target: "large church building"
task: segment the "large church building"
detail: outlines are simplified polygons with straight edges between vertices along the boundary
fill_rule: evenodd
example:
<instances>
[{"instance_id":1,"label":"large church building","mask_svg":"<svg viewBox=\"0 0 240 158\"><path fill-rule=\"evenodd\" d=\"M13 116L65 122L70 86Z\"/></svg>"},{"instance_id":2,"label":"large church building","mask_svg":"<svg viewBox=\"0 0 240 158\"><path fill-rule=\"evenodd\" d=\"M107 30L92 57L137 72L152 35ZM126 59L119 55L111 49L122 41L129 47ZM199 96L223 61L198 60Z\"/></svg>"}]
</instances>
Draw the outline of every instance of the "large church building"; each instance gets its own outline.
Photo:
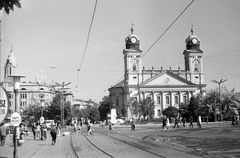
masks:
<instances>
[{"instance_id":1,"label":"large church building","mask_svg":"<svg viewBox=\"0 0 240 158\"><path fill-rule=\"evenodd\" d=\"M125 49L123 50L124 62L124 79L117 84L108 89L111 103L116 108L116 112L118 117L122 117L123 115L122 111L124 104L128 103L132 99L138 101L144 99L154 101L155 107L155 112L154 117L157 118L161 116L164 109L170 106L173 106L179 108L180 103L184 103L188 102L191 96L201 92L202 94L203 88L207 86L204 82L203 63L203 52L200 48L200 41L198 37L193 34L193 30L191 30L191 35L188 36L186 40L186 48L183 52L185 67L184 71L179 69L175 70L170 69L166 70L161 69L157 70L153 68L150 70L146 70L142 65L142 51L140 48L140 41L137 35L133 34L133 27L131 30L131 34L126 37L125 42ZM128 118L134 117L128 108Z\"/></svg>"}]
</instances>

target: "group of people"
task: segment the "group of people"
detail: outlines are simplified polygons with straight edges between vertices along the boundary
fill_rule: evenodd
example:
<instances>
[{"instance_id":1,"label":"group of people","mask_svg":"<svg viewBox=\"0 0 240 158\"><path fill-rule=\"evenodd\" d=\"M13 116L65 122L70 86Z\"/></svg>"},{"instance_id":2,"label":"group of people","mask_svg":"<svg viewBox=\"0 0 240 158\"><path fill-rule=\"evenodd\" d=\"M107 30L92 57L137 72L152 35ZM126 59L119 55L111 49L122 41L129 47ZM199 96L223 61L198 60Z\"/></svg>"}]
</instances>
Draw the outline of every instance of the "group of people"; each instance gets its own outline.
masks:
<instances>
[{"instance_id":1,"label":"group of people","mask_svg":"<svg viewBox=\"0 0 240 158\"><path fill-rule=\"evenodd\" d=\"M41 124L39 123L35 123L35 121L32 125L32 130L34 138L35 141L37 137L38 138L42 140L46 140L47 138L47 127L45 123ZM53 146L56 142L56 139L58 135L60 138L61 132L61 127L59 123L56 124L56 125L52 123L51 125L50 132L52 139L52 144Z\"/></svg>"},{"instance_id":2,"label":"group of people","mask_svg":"<svg viewBox=\"0 0 240 158\"><path fill-rule=\"evenodd\" d=\"M188 127L186 124L187 122L185 117L175 117L174 121L174 125L173 128L178 127L179 129L179 123L182 122L183 127ZM164 115L162 118L163 119L162 122L162 126L165 131L167 129L170 128L170 122L168 117ZM197 120L197 124L200 129L202 127L202 123L201 116L198 116ZM189 127L194 128L193 127L193 118L191 115L189 118Z\"/></svg>"}]
</instances>

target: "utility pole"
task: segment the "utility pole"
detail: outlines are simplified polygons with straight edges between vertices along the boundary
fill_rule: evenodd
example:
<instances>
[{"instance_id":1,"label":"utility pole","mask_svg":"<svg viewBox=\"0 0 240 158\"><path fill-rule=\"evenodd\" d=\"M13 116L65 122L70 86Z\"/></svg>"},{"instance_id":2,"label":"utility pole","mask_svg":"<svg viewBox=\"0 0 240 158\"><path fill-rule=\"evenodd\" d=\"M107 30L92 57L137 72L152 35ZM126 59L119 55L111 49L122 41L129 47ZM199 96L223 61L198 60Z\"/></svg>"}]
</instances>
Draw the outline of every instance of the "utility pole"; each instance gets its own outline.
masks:
<instances>
[{"instance_id":1,"label":"utility pole","mask_svg":"<svg viewBox=\"0 0 240 158\"><path fill-rule=\"evenodd\" d=\"M227 79L223 80L222 78L219 82L214 79L212 80L211 81L218 84L219 86L219 97L220 111L220 121L222 121L222 111L221 98L221 86L220 88L221 83L225 83L223 82L227 81Z\"/></svg>"}]
</instances>

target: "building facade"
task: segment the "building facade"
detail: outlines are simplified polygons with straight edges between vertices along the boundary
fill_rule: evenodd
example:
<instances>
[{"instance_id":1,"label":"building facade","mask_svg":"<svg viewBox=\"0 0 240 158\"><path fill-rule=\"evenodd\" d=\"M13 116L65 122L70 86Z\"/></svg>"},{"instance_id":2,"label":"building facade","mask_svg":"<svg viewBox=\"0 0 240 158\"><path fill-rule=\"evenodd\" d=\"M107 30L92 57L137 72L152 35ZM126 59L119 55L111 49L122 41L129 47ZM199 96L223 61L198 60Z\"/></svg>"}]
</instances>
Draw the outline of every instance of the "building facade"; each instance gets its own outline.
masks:
<instances>
[{"instance_id":1,"label":"building facade","mask_svg":"<svg viewBox=\"0 0 240 158\"><path fill-rule=\"evenodd\" d=\"M122 111L124 104L128 103L132 98L137 101L145 99L150 101L154 101L155 105L155 112L154 117L160 117L164 109L170 106L174 106L179 108L180 103L188 102L192 95L195 95L196 93L203 92L203 88L207 86L204 82L203 63L202 56L203 52L200 48L200 41L198 37L194 35L192 30L192 34L187 37L186 42L186 48L183 52L185 67L184 71L179 68L176 70L168 69L170 70L165 70L161 69L157 70L153 68L150 70L146 70L142 65L142 51L140 48L140 41L137 35L133 34L133 27L131 33L125 40L125 49L123 50L124 60L124 79L117 84L112 87L108 89L111 102L116 108L117 114L119 117L123 116L123 111ZM130 109L128 109L128 118L134 117Z\"/></svg>"},{"instance_id":2,"label":"building facade","mask_svg":"<svg viewBox=\"0 0 240 158\"><path fill-rule=\"evenodd\" d=\"M21 82L19 87L20 87L18 92L19 96L19 99L20 113L27 107L31 105L42 106L50 106L54 96L55 96L56 92L62 92L64 96L64 101L70 101L72 104L73 96L73 95L70 88L58 87L57 88L55 84L47 84L46 81L46 77L41 71L35 76L37 81L33 82ZM9 100L9 107L8 114L5 120L6 122L10 122L10 118L15 108L15 100L16 96L14 92L12 75L16 74L17 70L17 63L12 51L11 51L7 59L4 70L4 80L1 84L6 90L8 94Z\"/></svg>"}]
</instances>

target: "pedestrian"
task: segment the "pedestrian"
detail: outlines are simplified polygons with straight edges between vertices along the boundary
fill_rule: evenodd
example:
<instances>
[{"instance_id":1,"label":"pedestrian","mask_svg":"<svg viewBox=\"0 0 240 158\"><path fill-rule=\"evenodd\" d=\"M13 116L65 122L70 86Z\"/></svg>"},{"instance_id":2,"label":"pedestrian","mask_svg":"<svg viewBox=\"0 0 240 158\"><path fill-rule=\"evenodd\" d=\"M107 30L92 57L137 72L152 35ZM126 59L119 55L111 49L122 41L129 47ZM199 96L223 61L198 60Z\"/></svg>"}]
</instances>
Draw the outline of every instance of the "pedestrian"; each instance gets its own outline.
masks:
<instances>
[{"instance_id":1,"label":"pedestrian","mask_svg":"<svg viewBox=\"0 0 240 158\"><path fill-rule=\"evenodd\" d=\"M135 125L134 118L132 118L131 123L131 130L134 131L135 131Z\"/></svg>"},{"instance_id":2,"label":"pedestrian","mask_svg":"<svg viewBox=\"0 0 240 158\"><path fill-rule=\"evenodd\" d=\"M40 138L41 140L41 133L40 124L38 122L36 125L36 136Z\"/></svg>"},{"instance_id":3,"label":"pedestrian","mask_svg":"<svg viewBox=\"0 0 240 158\"><path fill-rule=\"evenodd\" d=\"M32 125L32 130L34 138L35 141L36 135L36 125L35 121Z\"/></svg>"},{"instance_id":4,"label":"pedestrian","mask_svg":"<svg viewBox=\"0 0 240 158\"><path fill-rule=\"evenodd\" d=\"M77 126L76 121L74 121L73 126L73 132L76 133L77 131Z\"/></svg>"},{"instance_id":5,"label":"pedestrian","mask_svg":"<svg viewBox=\"0 0 240 158\"><path fill-rule=\"evenodd\" d=\"M170 122L168 116L166 119L166 127L167 129L170 128Z\"/></svg>"},{"instance_id":6,"label":"pedestrian","mask_svg":"<svg viewBox=\"0 0 240 158\"><path fill-rule=\"evenodd\" d=\"M175 123L173 127L174 128L177 126L179 129L179 124L178 126L179 121L178 117L175 117Z\"/></svg>"},{"instance_id":7,"label":"pedestrian","mask_svg":"<svg viewBox=\"0 0 240 158\"><path fill-rule=\"evenodd\" d=\"M77 134L80 133L81 133L81 122L80 120L77 126L77 131L78 129Z\"/></svg>"},{"instance_id":8,"label":"pedestrian","mask_svg":"<svg viewBox=\"0 0 240 158\"><path fill-rule=\"evenodd\" d=\"M6 138L8 134L9 130L7 126L4 126L5 123L3 123L5 122L1 123L0 128L0 134L1 144L0 145L3 146L5 145Z\"/></svg>"},{"instance_id":9,"label":"pedestrian","mask_svg":"<svg viewBox=\"0 0 240 158\"><path fill-rule=\"evenodd\" d=\"M87 135L91 134L92 136L93 125L93 123L92 125L89 118L87 121Z\"/></svg>"},{"instance_id":10,"label":"pedestrian","mask_svg":"<svg viewBox=\"0 0 240 158\"><path fill-rule=\"evenodd\" d=\"M183 117L182 118L183 127L186 127L186 119L187 118Z\"/></svg>"},{"instance_id":11,"label":"pedestrian","mask_svg":"<svg viewBox=\"0 0 240 158\"><path fill-rule=\"evenodd\" d=\"M50 134L51 134L52 140L52 144L53 146L56 142L57 132L56 126L52 125L51 128Z\"/></svg>"},{"instance_id":12,"label":"pedestrian","mask_svg":"<svg viewBox=\"0 0 240 158\"><path fill-rule=\"evenodd\" d=\"M60 137L61 133L61 128L60 123L57 123L56 129L57 131L57 136Z\"/></svg>"},{"instance_id":13,"label":"pedestrian","mask_svg":"<svg viewBox=\"0 0 240 158\"><path fill-rule=\"evenodd\" d=\"M109 129L108 133L112 132L113 134L114 130L113 125L114 125L109 119Z\"/></svg>"},{"instance_id":14,"label":"pedestrian","mask_svg":"<svg viewBox=\"0 0 240 158\"><path fill-rule=\"evenodd\" d=\"M166 129L166 120L167 122L166 117L165 115L163 116L162 127L165 131Z\"/></svg>"},{"instance_id":15,"label":"pedestrian","mask_svg":"<svg viewBox=\"0 0 240 158\"><path fill-rule=\"evenodd\" d=\"M198 116L197 123L198 127L201 128L202 120L201 121L201 116Z\"/></svg>"},{"instance_id":16,"label":"pedestrian","mask_svg":"<svg viewBox=\"0 0 240 158\"><path fill-rule=\"evenodd\" d=\"M235 127L236 120L234 114L232 117L232 122L231 127Z\"/></svg>"},{"instance_id":17,"label":"pedestrian","mask_svg":"<svg viewBox=\"0 0 240 158\"><path fill-rule=\"evenodd\" d=\"M193 118L194 117L190 116L189 121L190 125L189 123L189 127L192 127L193 129Z\"/></svg>"}]
</instances>

